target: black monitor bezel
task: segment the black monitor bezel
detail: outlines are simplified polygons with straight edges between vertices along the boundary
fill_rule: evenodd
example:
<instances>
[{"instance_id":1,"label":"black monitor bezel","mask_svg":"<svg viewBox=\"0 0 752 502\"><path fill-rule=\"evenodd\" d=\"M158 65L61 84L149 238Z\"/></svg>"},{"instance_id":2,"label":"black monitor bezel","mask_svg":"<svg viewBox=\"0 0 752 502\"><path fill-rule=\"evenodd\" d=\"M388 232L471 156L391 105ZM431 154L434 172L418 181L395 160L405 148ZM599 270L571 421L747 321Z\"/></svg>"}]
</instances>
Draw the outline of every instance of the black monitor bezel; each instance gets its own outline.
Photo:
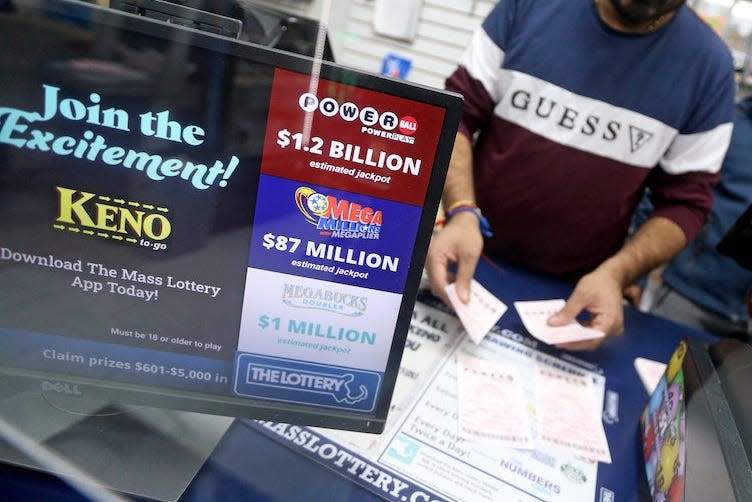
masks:
<instances>
[{"instance_id":1,"label":"black monitor bezel","mask_svg":"<svg viewBox=\"0 0 752 502\"><path fill-rule=\"evenodd\" d=\"M322 78L441 107L445 110L444 125L439 139L407 278L379 398L373 413L359 413L297 404L179 390L167 387L147 386L41 371L0 366L2 390L15 392L40 391L81 394L87 398L108 400L227 416L253 418L374 433L382 432L387 417L405 342L447 171L461 112L461 96L415 84L407 85L402 81L324 61L189 28L170 24L75 0L54 0L40 5L32 0L13 0L19 7L36 11L43 19L53 15L61 16L73 22L84 23L160 38L170 42L186 43L233 57L250 59L257 63L307 74L315 74Z\"/></svg>"},{"instance_id":2,"label":"black monitor bezel","mask_svg":"<svg viewBox=\"0 0 752 502\"><path fill-rule=\"evenodd\" d=\"M135 14L169 23L192 28L238 39L242 31L242 21L237 19L205 11L187 6L172 3L162 0L110 0L109 5L111 9Z\"/></svg>"}]
</instances>

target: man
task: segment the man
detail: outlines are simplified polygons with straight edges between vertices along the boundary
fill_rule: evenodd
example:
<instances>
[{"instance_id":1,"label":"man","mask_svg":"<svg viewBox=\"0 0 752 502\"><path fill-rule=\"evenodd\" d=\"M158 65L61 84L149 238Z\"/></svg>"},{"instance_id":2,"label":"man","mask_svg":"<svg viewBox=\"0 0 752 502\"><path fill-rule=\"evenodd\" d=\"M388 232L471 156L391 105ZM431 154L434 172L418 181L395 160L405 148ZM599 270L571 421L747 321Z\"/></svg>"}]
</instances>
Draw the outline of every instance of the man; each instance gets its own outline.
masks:
<instances>
[{"instance_id":1,"label":"man","mask_svg":"<svg viewBox=\"0 0 752 502\"><path fill-rule=\"evenodd\" d=\"M721 336L748 340L748 295L752 293L752 270L745 269L731 257L723 255L717 248L724 236L745 211L752 205L752 96L738 102L734 123L733 135L721 171L720 182L713 188L714 204L708 221L695 240L675 257L662 271L660 285L652 296L654 301L648 307L651 312L684 325ZM649 212L650 206L648 202L640 205L635 224L640 224L642 215ZM636 306L640 304L641 288L632 288L632 301ZM750 257L749 249L741 249L741 253Z\"/></svg>"},{"instance_id":2,"label":"man","mask_svg":"<svg viewBox=\"0 0 752 502\"><path fill-rule=\"evenodd\" d=\"M465 95L462 123L455 144L442 200L448 216L444 228L433 237L426 263L433 292L446 300L445 287L453 278L447 267L455 262L459 298L468 301L470 279L484 246L489 254L559 277L579 281L563 309L549 320L550 325L566 324L585 309L589 313L591 326L613 336L623 332L622 290L647 271L677 254L703 225L712 204L711 192L731 135L734 97L733 63L726 45L680 0L501 0L474 35L459 67L447 80L447 88ZM651 187L656 212L625 245L629 223L645 186ZM485 221L474 205L478 204L495 235L484 242L479 223ZM570 350L594 348L601 340L565 345Z\"/></svg>"}]
</instances>

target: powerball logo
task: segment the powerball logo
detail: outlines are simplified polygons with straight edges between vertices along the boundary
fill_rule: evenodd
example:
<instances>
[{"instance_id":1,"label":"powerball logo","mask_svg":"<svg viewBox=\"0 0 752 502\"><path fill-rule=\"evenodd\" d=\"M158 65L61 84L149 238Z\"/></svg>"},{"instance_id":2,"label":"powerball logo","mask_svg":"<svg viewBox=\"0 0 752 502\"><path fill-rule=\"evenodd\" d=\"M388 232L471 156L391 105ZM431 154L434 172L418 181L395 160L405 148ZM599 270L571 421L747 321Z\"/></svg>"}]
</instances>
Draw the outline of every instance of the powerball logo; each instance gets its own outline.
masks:
<instances>
[{"instance_id":1,"label":"powerball logo","mask_svg":"<svg viewBox=\"0 0 752 502\"><path fill-rule=\"evenodd\" d=\"M295 193L295 202L298 209L309 223L316 226L321 235L338 238L359 239L379 239L383 221L383 211L368 207L343 199L338 199L334 196L321 194L308 187L299 187Z\"/></svg>"},{"instance_id":2,"label":"powerball logo","mask_svg":"<svg viewBox=\"0 0 752 502\"><path fill-rule=\"evenodd\" d=\"M299 98L298 103L301 109L308 113L318 110L325 117L338 117L348 122L361 121L361 133L384 138L409 144L414 144L415 140L414 136L418 129L418 122L416 118L410 115L399 117L393 112L389 111L381 112L370 106L359 108L355 103L347 102L340 105L334 98L329 97L319 100L315 94L306 91Z\"/></svg>"}]
</instances>

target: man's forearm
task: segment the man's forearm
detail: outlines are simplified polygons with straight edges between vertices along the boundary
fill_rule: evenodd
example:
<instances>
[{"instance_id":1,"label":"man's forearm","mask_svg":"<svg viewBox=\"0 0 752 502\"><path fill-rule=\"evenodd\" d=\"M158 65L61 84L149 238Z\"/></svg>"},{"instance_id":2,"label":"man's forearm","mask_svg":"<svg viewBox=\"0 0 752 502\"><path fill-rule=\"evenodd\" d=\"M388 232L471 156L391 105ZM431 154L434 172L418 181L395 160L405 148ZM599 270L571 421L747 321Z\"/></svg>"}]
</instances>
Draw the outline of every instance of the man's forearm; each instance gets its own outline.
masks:
<instances>
[{"instance_id":1,"label":"man's forearm","mask_svg":"<svg viewBox=\"0 0 752 502\"><path fill-rule=\"evenodd\" d=\"M472 145L469 139L461 133L457 133L453 150L447 175L442 198L445 210L460 201L470 201L475 202L475 196L472 172Z\"/></svg>"},{"instance_id":2,"label":"man's forearm","mask_svg":"<svg viewBox=\"0 0 752 502\"><path fill-rule=\"evenodd\" d=\"M618 253L604 262L599 268L610 272L621 283L622 287L626 287L651 270L669 261L684 248L687 243L684 233L680 227L671 220L661 217L656 217L648 219Z\"/></svg>"}]
</instances>

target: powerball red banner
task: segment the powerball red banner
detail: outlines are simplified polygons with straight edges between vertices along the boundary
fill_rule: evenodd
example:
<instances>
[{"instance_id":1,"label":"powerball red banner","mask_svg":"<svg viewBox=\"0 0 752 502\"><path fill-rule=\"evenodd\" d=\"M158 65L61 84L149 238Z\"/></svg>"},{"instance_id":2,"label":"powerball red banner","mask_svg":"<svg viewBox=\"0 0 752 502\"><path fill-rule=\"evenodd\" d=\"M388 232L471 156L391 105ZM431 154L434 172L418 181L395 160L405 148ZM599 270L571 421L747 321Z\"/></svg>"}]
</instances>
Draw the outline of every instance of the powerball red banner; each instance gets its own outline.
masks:
<instances>
[{"instance_id":1,"label":"powerball red banner","mask_svg":"<svg viewBox=\"0 0 752 502\"><path fill-rule=\"evenodd\" d=\"M262 173L321 185L419 206L423 205L432 169L444 115L443 109L386 94L283 70L277 68L274 79L262 163Z\"/></svg>"}]
</instances>

